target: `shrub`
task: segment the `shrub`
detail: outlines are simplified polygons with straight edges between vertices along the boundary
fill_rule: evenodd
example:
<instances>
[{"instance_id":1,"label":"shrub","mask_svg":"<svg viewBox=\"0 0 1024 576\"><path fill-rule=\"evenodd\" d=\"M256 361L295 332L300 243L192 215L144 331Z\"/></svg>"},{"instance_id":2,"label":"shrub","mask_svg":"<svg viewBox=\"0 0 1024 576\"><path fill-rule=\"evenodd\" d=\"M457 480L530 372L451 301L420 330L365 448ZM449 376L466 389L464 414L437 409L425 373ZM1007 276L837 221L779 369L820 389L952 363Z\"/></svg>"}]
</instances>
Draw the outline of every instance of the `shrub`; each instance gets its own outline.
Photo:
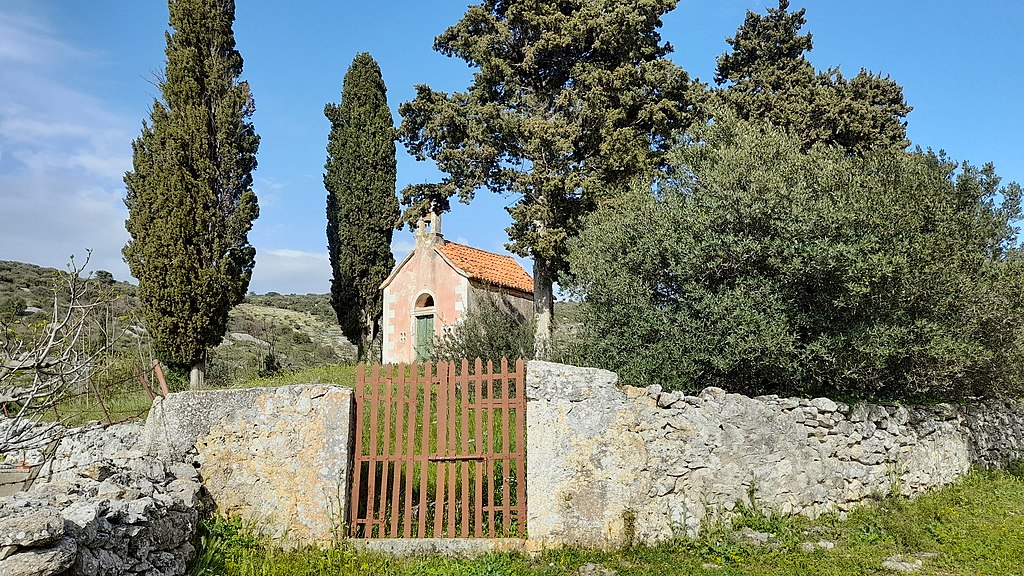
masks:
<instances>
[{"instance_id":1,"label":"shrub","mask_svg":"<svg viewBox=\"0 0 1024 576\"><path fill-rule=\"evenodd\" d=\"M448 329L435 341L435 359L453 361L465 358L498 361L504 356L510 359L519 358L532 358L534 349L533 339L534 335L533 325L508 306L498 304L502 301L499 295L486 294L477 298L476 305L471 308L458 324Z\"/></svg>"},{"instance_id":2,"label":"shrub","mask_svg":"<svg viewBox=\"0 0 1024 576\"><path fill-rule=\"evenodd\" d=\"M568 285L583 301L582 353L588 363L619 371L625 381L693 391L710 385L747 393L822 394L868 398L955 398L1019 392L1024 381L1024 259L1015 227L1021 217L1019 185L1001 186L992 166L958 165L934 153L876 152L854 158L838 149L817 147L803 154L798 141L778 131L724 119L689 136L689 143L673 152L672 177L636 191L620 203L600 209L572 245L570 260L574 281Z\"/></svg>"}]
</instances>

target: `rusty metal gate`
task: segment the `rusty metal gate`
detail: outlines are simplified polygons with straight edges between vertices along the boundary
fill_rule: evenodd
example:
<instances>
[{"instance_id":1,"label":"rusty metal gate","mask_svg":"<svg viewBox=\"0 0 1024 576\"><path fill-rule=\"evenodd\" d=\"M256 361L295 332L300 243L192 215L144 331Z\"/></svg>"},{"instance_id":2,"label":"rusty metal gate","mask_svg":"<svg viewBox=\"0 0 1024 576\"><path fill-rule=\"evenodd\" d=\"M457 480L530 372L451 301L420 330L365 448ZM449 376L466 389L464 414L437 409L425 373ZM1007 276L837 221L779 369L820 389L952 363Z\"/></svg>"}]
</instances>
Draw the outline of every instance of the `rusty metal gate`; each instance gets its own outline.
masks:
<instances>
[{"instance_id":1,"label":"rusty metal gate","mask_svg":"<svg viewBox=\"0 0 1024 576\"><path fill-rule=\"evenodd\" d=\"M350 535L357 538L494 537L525 536L526 505L525 488L525 361L516 359L513 371L504 357L496 370L492 363L475 362L374 366L369 371L361 364L357 369L356 384L355 443L350 512Z\"/></svg>"}]
</instances>

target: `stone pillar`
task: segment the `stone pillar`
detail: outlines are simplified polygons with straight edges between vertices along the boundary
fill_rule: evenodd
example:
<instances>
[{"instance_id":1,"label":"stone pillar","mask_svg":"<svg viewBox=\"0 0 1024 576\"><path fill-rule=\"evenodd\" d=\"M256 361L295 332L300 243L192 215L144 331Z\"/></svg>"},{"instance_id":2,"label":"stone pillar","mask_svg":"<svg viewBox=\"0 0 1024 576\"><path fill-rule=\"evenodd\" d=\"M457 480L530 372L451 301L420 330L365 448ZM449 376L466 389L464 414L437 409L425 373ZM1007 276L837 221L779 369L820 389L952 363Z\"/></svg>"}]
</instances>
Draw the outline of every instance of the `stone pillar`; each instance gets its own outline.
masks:
<instances>
[{"instance_id":1,"label":"stone pillar","mask_svg":"<svg viewBox=\"0 0 1024 576\"><path fill-rule=\"evenodd\" d=\"M351 388L326 385L306 385L274 388L175 393L155 406L147 422L147 437L170 443L164 447L196 446L199 473L220 514L242 517L255 529L276 539L283 546L323 543L344 535L348 510L353 444L354 400Z\"/></svg>"},{"instance_id":2,"label":"stone pillar","mask_svg":"<svg viewBox=\"0 0 1024 576\"><path fill-rule=\"evenodd\" d=\"M647 459L647 449L642 438L635 431L637 414L627 396L616 387L617 376L609 371L574 367L540 361L530 361L527 366L527 530L531 539L542 545L569 544L602 547L614 547L628 543L633 538L635 501L649 490L641 473Z\"/></svg>"}]
</instances>

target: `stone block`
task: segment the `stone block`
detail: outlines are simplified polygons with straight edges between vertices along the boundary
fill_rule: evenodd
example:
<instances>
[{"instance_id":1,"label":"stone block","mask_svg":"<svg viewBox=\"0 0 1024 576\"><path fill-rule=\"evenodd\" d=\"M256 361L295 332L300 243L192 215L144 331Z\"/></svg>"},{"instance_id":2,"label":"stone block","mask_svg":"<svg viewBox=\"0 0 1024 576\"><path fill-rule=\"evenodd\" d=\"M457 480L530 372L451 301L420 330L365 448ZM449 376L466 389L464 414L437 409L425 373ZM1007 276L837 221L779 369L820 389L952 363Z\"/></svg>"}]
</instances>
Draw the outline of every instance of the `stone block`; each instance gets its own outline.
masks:
<instances>
[{"instance_id":1,"label":"stone block","mask_svg":"<svg viewBox=\"0 0 1024 576\"><path fill-rule=\"evenodd\" d=\"M149 412L140 442L141 447L149 453L170 460L180 460L195 447L197 441L206 435L214 424L239 411L251 409L259 398L267 393L267 389L238 389L178 392L155 400Z\"/></svg>"},{"instance_id":2,"label":"stone block","mask_svg":"<svg viewBox=\"0 0 1024 576\"><path fill-rule=\"evenodd\" d=\"M870 412L870 406L865 403L858 403L851 408L849 415L849 422L858 423L868 420Z\"/></svg>"},{"instance_id":3,"label":"stone block","mask_svg":"<svg viewBox=\"0 0 1024 576\"><path fill-rule=\"evenodd\" d=\"M0 573L4 576L56 576L65 574L67 569L74 563L78 547L74 538L66 537L59 540L55 546L44 548L32 548L21 550L0 561Z\"/></svg>"},{"instance_id":4,"label":"stone block","mask_svg":"<svg viewBox=\"0 0 1024 576\"><path fill-rule=\"evenodd\" d=\"M652 486L641 473L647 461L646 443L638 430L640 421L637 405L615 386L616 376L611 372L532 361L527 365L527 500L529 504L527 526L531 539L549 545L572 543L599 547L621 545L629 539L627 518L638 501Z\"/></svg>"},{"instance_id":5,"label":"stone block","mask_svg":"<svg viewBox=\"0 0 1024 576\"><path fill-rule=\"evenodd\" d=\"M242 516L262 532L277 539L285 546L329 542L346 524L353 443L354 406L352 389L333 386L310 385L258 390L249 407L239 409L210 426L198 443L199 474L221 514Z\"/></svg>"},{"instance_id":6,"label":"stone block","mask_svg":"<svg viewBox=\"0 0 1024 576\"><path fill-rule=\"evenodd\" d=\"M548 362L533 360L527 363L526 400L537 399L549 401L562 400L574 402L597 399L615 399L626 398L625 394L616 387L617 375L610 371L593 368L579 368ZM660 386L656 385L648 388L648 394L656 388L655 396L662 391Z\"/></svg>"},{"instance_id":7,"label":"stone block","mask_svg":"<svg viewBox=\"0 0 1024 576\"><path fill-rule=\"evenodd\" d=\"M820 412L835 412L839 406L835 402L827 398L816 398L811 400L811 405L816 408Z\"/></svg>"},{"instance_id":8,"label":"stone block","mask_svg":"<svg viewBox=\"0 0 1024 576\"><path fill-rule=\"evenodd\" d=\"M60 539L64 534L64 521L57 509L49 506L34 506L27 502L15 502L0 503L0 547L12 546L23 547L34 547L45 546Z\"/></svg>"}]
</instances>

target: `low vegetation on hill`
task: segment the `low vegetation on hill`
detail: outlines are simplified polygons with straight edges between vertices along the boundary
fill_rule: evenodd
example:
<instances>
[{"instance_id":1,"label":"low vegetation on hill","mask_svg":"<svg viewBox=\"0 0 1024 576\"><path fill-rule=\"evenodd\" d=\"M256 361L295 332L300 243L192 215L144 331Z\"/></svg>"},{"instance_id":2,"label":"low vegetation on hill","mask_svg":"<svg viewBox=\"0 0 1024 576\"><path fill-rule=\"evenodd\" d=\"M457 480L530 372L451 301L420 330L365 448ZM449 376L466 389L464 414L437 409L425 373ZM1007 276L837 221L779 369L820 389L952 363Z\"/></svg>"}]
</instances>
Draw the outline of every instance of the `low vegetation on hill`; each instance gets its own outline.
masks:
<instances>
[{"instance_id":1,"label":"low vegetation on hill","mask_svg":"<svg viewBox=\"0 0 1024 576\"><path fill-rule=\"evenodd\" d=\"M276 297L248 297L247 301L233 308L229 315L228 332L221 344L212 350L207 378L222 386L236 385L241 381L272 374L279 371L292 371L312 366L353 362L356 351L342 333L336 322L330 322L330 318L306 310L316 311L321 295ZM289 299L283 303L289 307L271 305L275 299ZM258 301L268 303L264 305L252 303Z\"/></svg>"},{"instance_id":2,"label":"low vegetation on hill","mask_svg":"<svg viewBox=\"0 0 1024 576\"><path fill-rule=\"evenodd\" d=\"M251 294L230 312L227 331L221 343L210 351L206 386L225 387L247 385L254 380L317 366L345 364L354 361L355 349L341 333L327 294L285 295L272 293L264 295ZM81 345L86 349L106 347L106 351L90 364L90 376L61 403L55 416L73 422L93 420L119 420L144 416L150 402L139 379L139 373L143 374L155 389L157 382L151 368L155 356L152 343L137 312L136 285L117 280L107 270L82 271L84 304L97 304L90 311ZM68 297L61 283L69 271L10 261L0 261L0 328L7 351L20 341L32 342L52 320L55 301L59 310L66 306ZM187 384L187 374L169 370L165 372L171 390L183 389Z\"/></svg>"},{"instance_id":3,"label":"low vegetation on hill","mask_svg":"<svg viewBox=\"0 0 1024 576\"><path fill-rule=\"evenodd\" d=\"M24 317L42 313L51 313L53 305L55 283L63 271L20 262L0 260L0 311L11 313ZM135 286L129 283L116 281L110 273L104 270L96 270L91 274L96 286L109 300L123 299L130 306L134 304ZM56 295L59 299L63 295L58 291Z\"/></svg>"}]
</instances>

